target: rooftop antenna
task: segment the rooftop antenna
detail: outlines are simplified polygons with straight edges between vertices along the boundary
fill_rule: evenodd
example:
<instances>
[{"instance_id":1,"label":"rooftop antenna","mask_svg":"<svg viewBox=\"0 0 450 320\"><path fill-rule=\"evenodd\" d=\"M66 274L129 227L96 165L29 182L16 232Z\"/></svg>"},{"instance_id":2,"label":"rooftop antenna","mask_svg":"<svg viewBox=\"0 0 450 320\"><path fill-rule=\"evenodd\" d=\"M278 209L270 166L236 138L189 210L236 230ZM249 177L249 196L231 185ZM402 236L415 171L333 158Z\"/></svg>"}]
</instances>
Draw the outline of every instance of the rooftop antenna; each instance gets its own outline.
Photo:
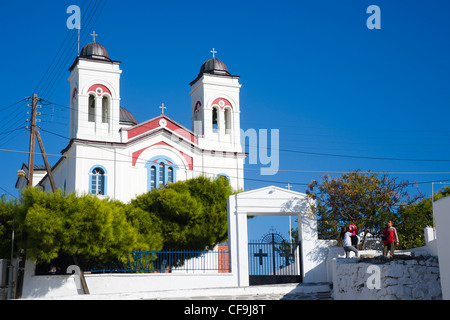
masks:
<instances>
[{"instance_id":1,"label":"rooftop antenna","mask_svg":"<svg viewBox=\"0 0 450 320\"><path fill-rule=\"evenodd\" d=\"M78 27L78 57L80 54L80 34L81 24L79 24Z\"/></svg>"}]
</instances>

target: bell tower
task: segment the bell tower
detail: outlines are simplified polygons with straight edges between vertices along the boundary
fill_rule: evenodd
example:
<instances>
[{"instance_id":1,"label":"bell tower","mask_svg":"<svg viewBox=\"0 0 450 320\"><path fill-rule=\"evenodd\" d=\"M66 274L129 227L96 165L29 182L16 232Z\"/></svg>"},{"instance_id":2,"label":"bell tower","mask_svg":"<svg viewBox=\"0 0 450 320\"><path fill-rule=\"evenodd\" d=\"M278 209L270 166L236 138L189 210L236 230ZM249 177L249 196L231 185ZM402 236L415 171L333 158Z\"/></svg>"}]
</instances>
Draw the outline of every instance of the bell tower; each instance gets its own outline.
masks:
<instances>
[{"instance_id":1,"label":"bell tower","mask_svg":"<svg viewBox=\"0 0 450 320\"><path fill-rule=\"evenodd\" d=\"M120 62L111 60L105 47L95 41L95 36L94 41L85 46L69 70L71 74L68 80L70 84L70 138L99 141L120 142L119 122L120 116L120 76L122 71L119 69Z\"/></svg>"},{"instance_id":2,"label":"bell tower","mask_svg":"<svg viewBox=\"0 0 450 320\"><path fill-rule=\"evenodd\" d=\"M192 88L190 92L191 100L191 111L192 129L194 133L198 135L199 146L202 148L236 152L242 152L240 137L240 108L239 95L241 86L238 81L240 77L229 73L226 65L220 60L214 57L216 52L213 48L213 58L208 60L201 66L200 71L195 80L190 83Z\"/></svg>"}]
</instances>

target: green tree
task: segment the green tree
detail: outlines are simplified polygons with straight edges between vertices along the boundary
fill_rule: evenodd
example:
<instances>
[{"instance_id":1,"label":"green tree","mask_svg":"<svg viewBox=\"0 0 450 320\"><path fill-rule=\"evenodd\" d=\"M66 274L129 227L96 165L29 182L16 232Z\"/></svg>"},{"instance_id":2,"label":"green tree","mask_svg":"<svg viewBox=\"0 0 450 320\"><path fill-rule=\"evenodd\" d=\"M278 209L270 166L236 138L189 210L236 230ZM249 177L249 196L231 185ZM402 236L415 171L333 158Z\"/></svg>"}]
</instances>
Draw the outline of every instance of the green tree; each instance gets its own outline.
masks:
<instances>
[{"instance_id":1,"label":"green tree","mask_svg":"<svg viewBox=\"0 0 450 320\"><path fill-rule=\"evenodd\" d=\"M25 235L20 243L20 247L27 250L27 256L41 262L48 262L62 254L73 256L76 264L78 264L78 257L82 256L85 260L106 261L116 259L125 261L131 251L139 247L137 231L128 220L122 204L106 199L102 199L90 194L77 197L74 193L64 194L59 190L53 193L48 193L36 188L27 188L22 190L20 200L19 229Z\"/></svg>"},{"instance_id":2,"label":"green tree","mask_svg":"<svg viewBox=\"0 0 450 320\"><path fill-rule=\"evenodd\" d=\"M200 177L174 183L162 188L153 190L136 198L132 203L135 207L140 208L156 218L160 223L164 241L164 249L195 249L200 250L211 249L217 244L225 240L227 236L227 199L233 192L227 179L221 177L213 179L200 176Z\"/></svg>"},{"instance_id":3,"label":"green tree","mask_svg":"<svg viewBox=\"0 0 450 320\"><path fill-rule=\"evenodd\" d=\"M0 199L0 259L10 259L11 257L12 234L15 223L14 218L16 214L18 206L18 199L9 199L3 194Z\"/></svg>"},{"instance_id":4,"label":"green tree","mask_svg":"<svg viewBox=\"0 0 450 320\"><path fill-rule=\"evenodd\" d=\"M137 244L135 250L142 251L158 251L162 249L164 241L161 231L161 224L159 220L154 216L143 210L130 204L123 205L124 207L126 215L128 220L131 224L137 231Z\"/></svg>"},{"instance_id":5,"label":"green tree","mask_svg":"<svg viewBox=\"0 0 450 320\"><path fill-rule=\"evenodd\" d=\"M98 263L114 261L127 262L128 259L132 259L131 252L139 249L160 250L162 246L161 236L157 230L151 230L154 225L150 219L143 217L142 212L134 208L130 208L118 201L112 201L108 199L100 199L96 196L89 194L78 196L73 193L65 194L60 189L53 193L45 192L38 188L26 188L21 191L20 200L16 208L17 214L18 230L21 234L18 247L26 250L27 259L33 259L39 262L49 262L61 255L72 256L75 264L82 268L80 260ZM85 294L89 293L82 270L81 272L81 280ZM138 225L139 218L143 218L142 225Z\"/></svg>"},{"instance_id":6,"label":"green tree","mask_svg":"<svg viewBox=\"0 0 450 320\"><path fill-rule=\"evenodd\" d=\"M60 189L53 193L45 192L38 188L28 188L21 190L20 199L14 201L3 198L0 204L0 236L2 240L0 252L6 257L10 250L11 227L14 217L16 224L16 248L26 250L28 258L34 259L38 262L49 262L61 255L68 255L73 257L75 264L80 265L80 259L85 261L105 263L119 260L125 262L131 258L131 251L158 251L162 249L196 249L201 250L210 249L227 238L227 199L233 192L227 179L221 177L214 179L200 177L185 181L181 181L162 188L153 190L138 197L129 204L100 198L90 194L78 196L74 193L65 194Z\"/></svg>"},{"instance_id":7,"label":"green tree","mask_svg":"<svg viewBox=\"0 0 450 320\"><path fill-rule=\"evenodd\" d=\"M134 205L143 210L149 215L158 219L164 241L164 249L191 249L198 248L198 245L194 247L198 238L201 237L201 232L197 221L202 212L202 206L186 192L180 193L168 188L155 189L143 195L137 197L133 202Z\"/></svg>"},{"instance_id":8,"label":"green tree","mask_svg":"<svg viewBox=\"0 0 450 320\"><path fill-rule=\"evenodd\" d=\"M395 221L400 242L399 245L399 249L404 249L425 246L424 231L425 226L433 226L432 200L430 196L415 203L400 208ZM450 195L450 187L446 186L434 194L434 201L447 196Z\"/></svg>"},{"instance_id":9,"label":"green tree","mask_svg":"<svg viewBox=\"0 0 450 320\"><path fill-rule=\"evenodd\" d=\"M348 173L336 178L331 178L327 175L323 177L322 182L312 181L308 186L307 195L317 202L313 209L317 213L319 222L319 233L323 239L337 239L341 227L349 223L354 223L358 226L359 230L365 232L361 247L364 248L367 233L375 234L380 232L389 218L395 220L401 208L411 204L423 197L417 188L417 195L411 197L409 193L411 185L408 181L397 181L397 177L391 178L388 174L372 173L362 173L358 171Z\"/></svg>"}]
</instances>

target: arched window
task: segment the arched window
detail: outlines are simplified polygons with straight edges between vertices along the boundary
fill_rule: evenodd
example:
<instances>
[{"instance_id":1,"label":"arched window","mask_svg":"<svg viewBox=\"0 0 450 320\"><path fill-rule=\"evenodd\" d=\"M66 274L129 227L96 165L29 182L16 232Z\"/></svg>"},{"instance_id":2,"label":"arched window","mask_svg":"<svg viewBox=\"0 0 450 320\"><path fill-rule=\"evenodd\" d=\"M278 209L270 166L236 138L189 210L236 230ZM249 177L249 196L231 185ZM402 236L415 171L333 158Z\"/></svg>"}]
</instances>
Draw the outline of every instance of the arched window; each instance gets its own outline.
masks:
<instances>
[{"instance_id":1,"label":"arched window","mask_svg":"<svg viewBox=\"0 0 450 320\"><path fill-rule=\"evenodd\" d=\"M231 134L231 128L232 130L231 121L231 111L228 107L227 109L226 107L224 115L225 119L225 134Z\"/></svg>"},{"instance_id":2,"label":"arched window","mask_svg":"<svg viewBox=\"0 0 450 320\"><path fill-rule=\"evenodd\" d=\"M152 189L167 185L167 184L176 182L176 178L178 167L170 158L163 156L152 157L145 166L148 171L147 186L148 190L152 190Z\"/></svg>"},{"instance_id":3,"label":"arched window","mask_svg":"<svg viewBox=\"0 0 450 320\"><path fill-rule=\"evenodd\" d=\"M93 95L89 95L88 113L88 121L91 122L95 122L95 96Z\"/></svg>"},{"instance_id":4,"label":"arched window","mask_svg":"<svg viewBox=\"0 0 450 320\"><path fill-rule=\"evenodd\" d=\"M156 168L155 166L151 166L150 171L150 183L151 189L155 188L157 187L156 176Z\"/></svg>"},{"instance_id":5,"label":"arched window","mask_svg":"<svg viewBox=\"0 0 450 320\"><path fill-rule=\"evenodd\" d=\"M108 97L104 96L103 95L102 102L102 123L109 123L109 109L110 111L109 105L109 101Z\"/></svg>"},{"instance_id":6,"label":"arched window","mask_svg":"<svg viewBox=\"0 0 450 320\"><path fill-rule=\"evenodd\" d=\"M168 183L172 183L174 182L173 179L173 169L172 167L168 167Z\"/></svg>"},{"instance_id":7,"label":"arched window","mask_svg":"<svg viewBox=\"0 0 450 320\"><path fill-rule=\"evenodd\" d=\"M95 167L91 170L90 175L90 193L98 195L105 195L106 193L106 173L104 169L100 167Z\"/></svg>"},{"instance_id":8,"label":"arched window","mask_svg":"<svg viewBox=\"0 0 450 320\"><path fill-rule=\"evenodd\" d=\"M228 175L222 173L218 175L217 174L216 179L225 179L229 182L227 183L230 183L230 179Z\"/></svg>"},{"instance_id":9,"label":"arched window","mask_svg":"<svg viewBox=\"0 0 450 320\"><path fill-rule=\"evenodd\" d=\"M159 165L159 185L164 185L165 183L165 173L164 166L165 166L164 162L161 162Z\"/></svg>"},{"instance_id":10,"label":"arched window","mask_svg":"<svg viewBox=\"0 0 450 320\"><path fill-rule=\"evenodd\" d=\"M215 107L213 107L212 112L212 124L213 132L217 132L218 130L218 109Z\"/></svg>"}]
</instances>

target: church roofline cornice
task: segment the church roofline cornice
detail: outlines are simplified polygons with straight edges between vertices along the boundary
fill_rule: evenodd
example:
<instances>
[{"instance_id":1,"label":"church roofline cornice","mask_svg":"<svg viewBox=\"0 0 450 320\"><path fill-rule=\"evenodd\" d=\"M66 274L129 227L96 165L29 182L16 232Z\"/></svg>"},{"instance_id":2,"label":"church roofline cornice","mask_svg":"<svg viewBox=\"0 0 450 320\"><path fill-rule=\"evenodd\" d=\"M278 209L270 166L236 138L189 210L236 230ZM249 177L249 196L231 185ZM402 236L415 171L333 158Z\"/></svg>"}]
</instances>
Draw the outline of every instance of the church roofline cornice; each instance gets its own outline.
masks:
<instances>
[{"instance_id":1,"label":"church roofline cornice","mask_svg":"<svg viewBox=\"0 0 450 320\"><path fill-rule=\"evenodd\" d=\"M137 124L131 127L127 128L121 128L120 130L124 131L128 131L147 124L158 119L163 118L173 123L189 133L194 135L194 132L189 129L186 127L180 124L166 115L165 114L161 114L161 115Z\"/></svg>"},{"instance_id":2,"label":"church roofline cornice","mask_svg":"<svg viewBox=\"0 0 450 320\"><path fill-rule=\"evenodd\" d=\"M161 133L166 134L169 139L173 137L173 132L164 127L160 127L160 128L153 130L134 139L127 142L110 142L104 141L83 139L79 139L75 138L71 140L66 148L61 151L64 158L64 154L71 148L74 143L93 145L105 146L114 147L120 147L124 148L132 146L150 137L155 136ZM177 135L178 140L177 143L184 143L186 148L198 153L218 154L238 156L245 157L249 154L244 152L226 151L213 150L200 148L192 142L187 140L182 137Z\"/></svg>"},{"instance_id":3,"label":"church roofline cornice","mask_svg":"<svg viewBox=\"0 0 450 320\"><path fill-rule=\"evenodd\" d=\"M71 73L80 60L89 61L98 63L113 64L120 65L121 63L121 61L107 60L91 58L82 57L78 56L75 60L74 62L69 69L69 70Z\"/></svg>"},{"instance_id":4,"label":"church roofline cornice","mask_svg":"<svg viewBox=\"0 0 450 320\"><path fill-rule=\"evenodd\" d=\"M196 145L198 142L197 136L194 132L167 116L167 115L162 114L156 117L128 128L119 129L127 133L128 142L129 141L133 140L151 131L153 131L161 127L167 128L171 133L172 132ZM163 119L167 122L163 126L160 121Z\"/></svg>"},{"instance_id":5,"label":"church roofline cornice","mask_svg":"<svg viewBox=\"0 0 450 320\"><path fill-rule=\"evenodd\" d=\"M207 75L213 77L225 78L240 79L240 76L236 75L221 75L205 72L203 73L199 73L197 77L191 82L190 83L189 85L192 86L205 75Z\"/></svg>"}]
</instances>

